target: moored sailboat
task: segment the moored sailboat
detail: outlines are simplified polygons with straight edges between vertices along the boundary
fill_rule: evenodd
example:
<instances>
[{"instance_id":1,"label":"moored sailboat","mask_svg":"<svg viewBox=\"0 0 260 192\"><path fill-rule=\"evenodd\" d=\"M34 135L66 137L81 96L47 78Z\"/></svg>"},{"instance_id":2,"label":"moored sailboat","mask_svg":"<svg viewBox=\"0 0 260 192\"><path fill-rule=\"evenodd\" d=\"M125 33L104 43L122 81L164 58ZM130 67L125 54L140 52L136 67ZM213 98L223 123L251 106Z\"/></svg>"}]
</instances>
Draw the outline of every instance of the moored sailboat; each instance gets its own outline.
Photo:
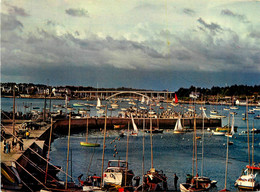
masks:
<instances>
[{"instance_id":1,"label":"moored sailboat","mask_svg":"<svg viewBox=\"0 0 260 192\"><path fill-rule=\"evenodd\" d=\"M81 147L82 146L89 147L98 147L101 145L98 143L92 143L88 142L88 118L87 116L87 120L86 133L86 141L84 142L80 142Z\"/></svg>"},{"instance_id":2,"label":"moored sailboat","mask_svg":"<svg viewBox=\"0 0 260 192\"><path fill-rule=\"evenodd\" d=\"M181 118L179 117L175 125L175 127L173 133L184 133L183 126L182 128L181 122Z\"/></svg>"}]
</instances>

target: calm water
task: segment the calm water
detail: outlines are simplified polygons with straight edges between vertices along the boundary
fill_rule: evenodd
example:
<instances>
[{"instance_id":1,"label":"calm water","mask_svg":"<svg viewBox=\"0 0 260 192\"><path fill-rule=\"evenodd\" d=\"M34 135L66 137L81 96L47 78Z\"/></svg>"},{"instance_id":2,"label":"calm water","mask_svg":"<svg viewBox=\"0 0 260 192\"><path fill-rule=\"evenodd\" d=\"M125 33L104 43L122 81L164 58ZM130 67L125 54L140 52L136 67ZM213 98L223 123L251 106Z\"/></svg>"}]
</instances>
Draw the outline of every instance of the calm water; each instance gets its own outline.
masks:
<instances>
[{"instance_id":1,"label":"calm water","mask_svg":"<svg viewBox=\"0 0 260 192\"><path fill-rule=\"evenodd\" d=\"M192 173L192 133L188 133L180 135L173 134L172 130L159 134L153 136L154 167L158 170L163 170L167 176L169 188L173 188L173 174L176 173L179 177L179 183L185 181L186 174ZM70 147L72 155L72 175L75 181L80 174L84 174L84 179L89 175L96 173L97 175L101 174L103 138L102 132L91 132L89 138L89 142L98 142L102 146L98 148L87 148L80 145L80 142L85 140L85 133L72 135L70 141ZM226 137L220 136L211 136L209 132L205 132L204 151L204 171L203 175L209 177L218 181L217 187L214 191L224 188L226 148ZM235 135L235 137L230 139L235 143L229 147L229 158L228 171L227 188L235 191L234 184L235 181L241 173L242 169L247 165L248 158L247 147L247 136L237 134L246 129L246 121L241 120L246 108L240 106L238 110L233 110L238 113L235 117L235 125L238 126L238 131ZM126 159L126 145L127 137L121 138L120 141L114 139L119 136L117 131L110 130L106 139L105 161L104 168L106 167L108 160L115 159ZM142 176L142 166L143 134L142 132L136 137L129 137L129 167L134 171L135 175ZM62 166L63 170L66 171L67 143L67 137L60 137L53 142L51 146L50 159L53 164ZM44 99L17 99L17 109L24 110L23 107L24 104L43 108ZM150 138L149 134L145 134L145 171L149 170L151 165L150 156ZM254 140L254 156L255 162L260 162L260 134L256 134ZM1 105L2 110L11 111L12 99L2 98ZM201 176L201 140L198 140L198 172ZM257 113L253 115L249 115L249 123L250 129L252 128L253 118ZM260 120L254 120L254 127L260 130ZM64 104L63 100L53 100L51 104ZM218 106L217 109L227 115L229 111L222 111L221 106ZM114 158L114 144L119 154ZM95 115L96 109L91 107L91 115ZM65 180L65 175L59 172L59 177ZM126 102L122 103L122 107L129 106ZM211 108L211 106L206 106L208 114ZM111 115L116 115L118 111L113 111ZM223 125L227 123L227 117L223 121ZM198 132L199 137L202 132ZM70 101L73 103L79 101ZM69 174L71 171L69 168Z\"/></svg>"}]
</instances>

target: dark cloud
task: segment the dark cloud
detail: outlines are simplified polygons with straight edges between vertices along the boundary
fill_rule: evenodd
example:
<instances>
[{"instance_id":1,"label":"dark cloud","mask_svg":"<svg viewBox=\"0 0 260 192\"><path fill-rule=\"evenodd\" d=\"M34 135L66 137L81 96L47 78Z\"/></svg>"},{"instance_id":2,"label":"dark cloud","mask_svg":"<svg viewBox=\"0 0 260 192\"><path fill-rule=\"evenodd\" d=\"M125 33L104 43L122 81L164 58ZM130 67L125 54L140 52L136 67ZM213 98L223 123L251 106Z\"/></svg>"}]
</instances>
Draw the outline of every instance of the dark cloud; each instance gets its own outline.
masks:
<instances>
[{"instance_id":1,"label":"dark cloud","mask_svg":"<svg viewBox=\"0 0 260 192\"><path fill-rule=\"evenodd\" d=\"M215 34L215 32L217 32L222 31L222 30L221 26L215 23L211 23L209 24L205 22L202 18L199 18L197 21L206 28L208 29Z\"/></svg>"},{"instance_id":2,"label":"dark cloud","mask_svg":"<svg viewBox=\"0 0 260 192\"><path fill-rule=\"evenodd\" d=\"M11 5L7 3L4 4L8 7L8 11L10 15L17 16L27 17L30 16L24 9L16 6Z\"/></svg>"},{"instance_id":3,"label":"dark cloud","mask_svg":"<svg viewBox=\"0 0 260 192\"><path fill-rule=\"evenodd\" d=\"M17 19L15 16L11 15L7 15L2 13L1 16L1 31L11 31L16 29L21 30L22 30L23 26L23 24L18 20Z\"/></svg>"},{"instance_id":4,"label":"dark cloud","mask_svg":"<svg viewBox=\"0 0 260 192\"><path fill-rule=\"evenodd\" d=\"M183 13L184 13L190 16L194 16L195 15L195 11L191 9L187 8L185 8L184 10L183 8Z\"/></svg>"},{"instance_id":5,"label":"dark cloud","mask_svg":"<svg viewBox=\"0 0 260 192\"><path fill-rule=\"evenodd\" d=\"M257 39L260 39L260 31L254 31L250 33L249 36L249 37Z\"/></svg>"},{"instance_id":6,"label":"dark cloud","mask_svg":"<svg viewBox=\"0 0 260 192\"><path fill-rule=\"evenodd\" d=\"M237 19L242 22L246 23L250 23L249 22L246 18L246 16L239 14L237 14L228 9L224 9L226 10L222 10L221 13L223 15L232 17Z\"/></svg>"},{"instance_id":7,"label":"dark cloud","mask_svg":"<svg viewBox=\"0 0 260 192\"><path fill-rule=\"evenodd\" d=\"M66 14L77 17L89 17L89 14L87 10L83 9L75 9L71 8L66 10L65 9Z\"/></svg>"}]
</instances>

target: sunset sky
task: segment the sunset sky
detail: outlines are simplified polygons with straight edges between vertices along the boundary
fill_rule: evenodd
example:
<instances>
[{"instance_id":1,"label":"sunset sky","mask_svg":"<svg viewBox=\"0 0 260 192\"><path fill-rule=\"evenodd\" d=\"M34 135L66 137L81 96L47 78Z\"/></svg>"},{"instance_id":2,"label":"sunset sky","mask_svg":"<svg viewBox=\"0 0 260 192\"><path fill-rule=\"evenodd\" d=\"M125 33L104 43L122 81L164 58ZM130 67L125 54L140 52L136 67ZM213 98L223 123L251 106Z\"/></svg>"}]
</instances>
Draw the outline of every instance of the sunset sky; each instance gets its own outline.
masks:
<instances>
[{"instance_id":1,"label":"sunset sky","mask_svg":"<svg viewBox=\"0 0 260 192\"><path fill-rule=\"evenodd\" d=\"M188 87L192 85L200 87L225 86L235 84L260 85L260 1L242 0L148 0L144 1L136 0L47 0L42 1L28 0L3 0L1 6L1 82L29 83L27 82L55 85L74 85L106 87L127 87L162 90L167 89L176 91L179 87Z\"/></svg>"}]
</instances>

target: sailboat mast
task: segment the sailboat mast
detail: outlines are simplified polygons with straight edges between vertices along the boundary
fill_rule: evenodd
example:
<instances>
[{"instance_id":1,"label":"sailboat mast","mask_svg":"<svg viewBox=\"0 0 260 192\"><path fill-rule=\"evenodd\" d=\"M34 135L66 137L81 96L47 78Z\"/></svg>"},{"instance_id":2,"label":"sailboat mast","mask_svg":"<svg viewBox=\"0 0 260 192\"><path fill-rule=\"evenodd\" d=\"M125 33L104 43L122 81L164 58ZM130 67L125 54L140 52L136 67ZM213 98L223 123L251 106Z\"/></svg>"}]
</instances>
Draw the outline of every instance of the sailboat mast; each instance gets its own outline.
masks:
<instances>
[{"instance_id":1,"label":"sailboat mast","mask_svg":"<svg viewBox=\"0 0 260 192\"><path fill-rule=\"evenodd\" d=\"M204 161L204 113L202 116L202 154L201 169L201 176L203 176ZM204 112L204 106L201 105L202 112Z\"/></svg>"},{"instance_id":2,"label":"sailboat mast","mask_svg":"<svg viewBox=\"0 0 260 192\"><path fill-rule=\"evenodd\" d=\"M249 168L250 166L250 142L249 133L249 129L248 114L248 99L246 96L246 114L247 128L247 135L248 149L248 156Z\"/></svg>"},{"instance_id":3,"label":"sailboat mast","mask_svg":"<svg viewBox=\"0 0 260 192\"><path fill-rule=\"evenodd\" d=\"M52 134L53 122L53 118L51 118L51 124L50 133L49 142L48 151L47 160L46 169L45 174L46 172L45 177L45 185L47 181L48 168L49 160L50 149L51 143Z\"/></svg>"},{"instance_id":4,"label":"sailboat mast","mask_svg":"<svg viewBox=\"0 0 260 192\"><path fill-rule=\"evenodd\" d=\"M252 165L254 162L254 122L253 120L253 124L252 135Z\"/></svg>"},{"instance_id":5,"label":"sailboat mast","mask_svg":"<svg viewBox=\"0 0 260 192\"><path fill-rule=\"evenodd\" d=\"M227 145L226 158L226 162L225 177L225 189L227 189L227 179L228 165L228 161L229 147L229 138L227 135Z\"/></svg>"},{"instance_id":6,"label":"sailboat mast","mask_svg":"<svg viewBox=\"0 0 260 192\"><path fill-rule=\"evenodd\" d=\"M14 141L15 133L15 86L13 86L13 139Z\"/></svg>"},{"instance_id":7,"label":"sailboat mast","mask_svg":"<svg viewBox=\"0 0 260 192\"><path fill-rule=\"evenodd\" d=\"M145 155L144 157L145 150L145 146L144 148L145 142L145 133L144 135L145 131L144 133L145 127L145 118L143 118L143 151L142 166L142 175L144 175L144 165ZM142 192L144 191L144 187L142 187Z\"/></svg>"},{"instance_id":8,"label":"sailboat mast","mask_svg":"<svg viewBox=\"0 0 260 192\"><path fill-rule=\"evenodd\" d=\"M103 176L104 162L104 158L105 148L106 134L106 129L107 115L107 105L106 103L105 113L105 117L104 132L103 146L102 161L101 175L101 179L100 188L102 186L103 180Z\"/></svg>"},{"instance_id":9,"label":"sailboat mast","mask_svg":"<svg viewBox=\"0 0 260 192\"><path fill-rule=\"evenodd\" d=\"M67 184L68 180L67 175L68 177L68 170L69 156L70 141L70 137L71 123L71 113L69 113L69 125L68 136L68 140L67 153L67 157L66 172L66 180L65 189L67 189Z\"/></svg>"},{"instance_id":10,"label":"sailboat mast","mask_svg":"<svg viewBox=\"0 0 260 192\"><path fill-rule=\"evenodd\" d=\"M150 116L150 138L151 152L151 168L153 168L153 148L152 133L152 122L151 113ZM151 103L150 105L150 112L151 110Z\"/></svg>"},{"instance_id":11,"label":"sailboat mast","mask_svg":"<svg viewBox=\"0 0 260 192\"><path fill-rule=\"evenodd\" d=\"M88 140L88 117L87 115L87 119L86 132L86 144Z\"/></svg>"},{"instance_id":12,"label":"sailboat mast","mask_svg":"<svg viewBox=\"0 0 260 192\"><path fill-rule=\"evenodd\" d=\"M127 164L126 165L127 167L126 167L128 171L128 147L129 141L129 135L130 123L128 120L128 124L127 139L127 143L126 158L126 162ZM125 173L125 185L126 187L127 179L127 170Z\"/></svg>"}]
</instances>

